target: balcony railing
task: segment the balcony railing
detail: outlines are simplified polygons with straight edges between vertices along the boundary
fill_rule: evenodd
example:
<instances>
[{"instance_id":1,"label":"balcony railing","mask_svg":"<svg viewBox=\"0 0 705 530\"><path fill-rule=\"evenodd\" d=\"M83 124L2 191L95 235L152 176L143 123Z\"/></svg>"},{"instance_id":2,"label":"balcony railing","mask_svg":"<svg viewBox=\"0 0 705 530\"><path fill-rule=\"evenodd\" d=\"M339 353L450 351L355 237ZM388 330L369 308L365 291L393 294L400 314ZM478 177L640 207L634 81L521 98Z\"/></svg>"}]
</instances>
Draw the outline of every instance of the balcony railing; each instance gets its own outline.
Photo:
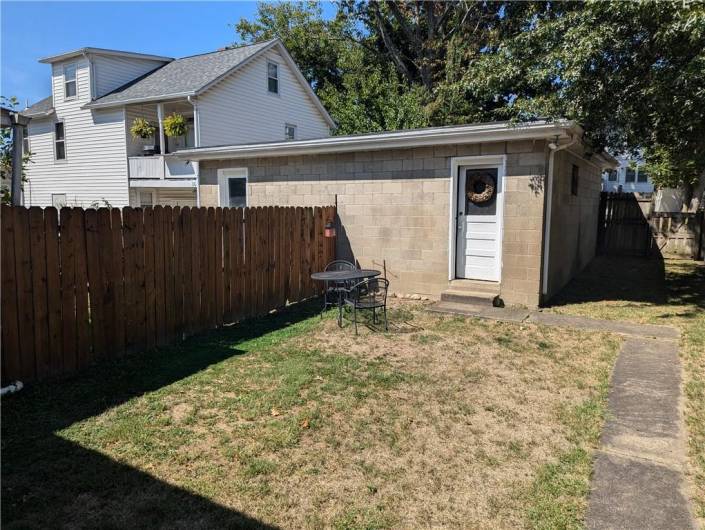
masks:
<instances>
[{"instance_id":1,"label":"balcony railing","mask_svg":"<svg viewBox=\"0 0 705 530\"><path fill-rule=\"evenodd\" d=\"M166 155L156 155L152 156L142 156L128 157L129 179L185 179L196 178L198 174L198 168L197 163L182 160L172 156Z\"/></svg>"}]
</instances>

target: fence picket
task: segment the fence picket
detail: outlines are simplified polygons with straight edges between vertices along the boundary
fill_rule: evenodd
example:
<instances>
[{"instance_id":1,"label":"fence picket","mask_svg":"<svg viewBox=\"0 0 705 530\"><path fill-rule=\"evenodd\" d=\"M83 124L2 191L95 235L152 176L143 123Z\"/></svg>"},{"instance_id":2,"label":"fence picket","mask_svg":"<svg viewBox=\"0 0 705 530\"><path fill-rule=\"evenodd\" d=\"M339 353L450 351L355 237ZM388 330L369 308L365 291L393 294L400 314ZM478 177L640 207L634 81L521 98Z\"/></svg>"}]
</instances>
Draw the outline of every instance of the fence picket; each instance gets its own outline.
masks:
<instances>
[{"instance_id":1,"label":"fence picket","mask_svg":"<svg viewBox=\"0 0 705 530\"><path fill-rule=\"evenodd\" d=\"M0 222L1 234L0 238L1 248L1 261L2 277L0 297L1 303L2 357L2 385L7 384L21 373L21 353L19 345L19 328L17 310L17 303L18 297L15 270L15 260L14 243L15 235L14 210L9 206L3 205L1 209L1 218Z\"/></svg>"}]
</instances>

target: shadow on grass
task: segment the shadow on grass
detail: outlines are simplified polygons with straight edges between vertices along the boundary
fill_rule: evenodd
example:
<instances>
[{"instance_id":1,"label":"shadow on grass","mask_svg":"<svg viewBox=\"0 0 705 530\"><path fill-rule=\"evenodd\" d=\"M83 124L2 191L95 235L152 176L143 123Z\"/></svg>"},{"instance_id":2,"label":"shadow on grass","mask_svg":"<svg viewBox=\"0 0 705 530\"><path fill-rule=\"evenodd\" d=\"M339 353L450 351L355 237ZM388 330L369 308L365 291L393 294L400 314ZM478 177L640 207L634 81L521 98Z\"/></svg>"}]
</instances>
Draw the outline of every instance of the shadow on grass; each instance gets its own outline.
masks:
<instances>
[{"instance_id":1,"label":"shadow on grass","mask_svg":"<svg viewBox=\"0 0 705 530\"><path fill-rule=\"evenodd\" d=\"M127 356L117 360L105 361L64 380L33 385L15 396L2 399L2 520L4 528L273 528L264 523L216 504L206 498L163 482L145 473L57 436L56 432L77 422L97 415L132 398L158 389L189 376L230 357L247 353L237 345L288 327L317 314L320 308L319 300L293 306L285 311L228 328L193 337L181 344L147 353Z\"/></svg>"},{"instance_id":2,"label":"shadow on grass","mask_svg":"<svg viewBox=\"0 0 705 530\"><path fill-rule=\"evenodd\" d=\"M694 306L696 310L677 315L685 318L698 316L697 311L705 310L705 266L700 262L684 260L670 260L668 268L661 257L646 258L599 256L577 277L550 301L549 306L553 307L590 302L617 301L642 305L650 305L676 308L680 306Z\"/></svg>"}]
</instances>

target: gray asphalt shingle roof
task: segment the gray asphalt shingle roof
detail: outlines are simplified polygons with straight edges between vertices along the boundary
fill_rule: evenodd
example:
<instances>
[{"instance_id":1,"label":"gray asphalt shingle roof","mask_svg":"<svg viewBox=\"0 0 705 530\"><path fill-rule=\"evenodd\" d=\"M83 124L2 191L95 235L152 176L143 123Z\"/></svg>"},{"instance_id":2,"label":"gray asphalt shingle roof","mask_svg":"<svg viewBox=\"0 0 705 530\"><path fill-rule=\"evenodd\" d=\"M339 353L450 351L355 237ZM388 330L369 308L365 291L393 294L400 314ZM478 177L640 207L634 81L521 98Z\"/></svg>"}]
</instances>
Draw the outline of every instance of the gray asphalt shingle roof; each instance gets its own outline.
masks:
<instances>
[{"instance_id":1,"label":"gray asphalt shingle roof","mask_svg":"<svg viewBox=\"0 0 705 530\"><path fill-rule=\"evenodd\" d=\"M118 104L130 101L184 94L193 94L272 43L272 40L266 42L177 59L138 79L133 81L94 101L87 106L101 106L105 104Z\"/></svg>"},{"instance_id":2,"label":"gray asphalt shingle roof","mask_svg":"<svg viewBox=\"0 0 705 530\"><path fill-rule=\"evenodd\" d=\"M51 95L35 103L26 109L20 112L23 115L29 117L40 115L44 115L53 109L53 99Z\"/></svg>"}]
</instances>

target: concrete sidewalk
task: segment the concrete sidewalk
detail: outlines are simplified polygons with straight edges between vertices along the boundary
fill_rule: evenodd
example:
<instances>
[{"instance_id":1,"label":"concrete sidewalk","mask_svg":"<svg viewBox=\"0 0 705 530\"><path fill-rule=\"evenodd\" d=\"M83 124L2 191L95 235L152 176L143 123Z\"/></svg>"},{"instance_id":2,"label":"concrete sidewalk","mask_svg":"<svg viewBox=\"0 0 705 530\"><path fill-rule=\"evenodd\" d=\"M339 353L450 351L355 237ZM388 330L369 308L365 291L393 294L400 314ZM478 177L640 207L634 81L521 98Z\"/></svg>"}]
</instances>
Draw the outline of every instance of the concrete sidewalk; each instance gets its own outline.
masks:
<instances>
[{"instance_id":1,"label":"concrete sidewalk","mask_svg":"<svg viewBox=\"0 0 705 530\"><path fill-rule=\"evenodd\" d=\"M676 328L586 318L535 311L474 306L442 302L429 307L430 311L459 314L481 318L617 333L626 337L613 371L609 396L609 414L596 455L585 525L590 529L696 529L689 508L683 471L686 457L685 440L680 412L681 388L681 368L678 353L679 332Z\"/></svg>"}]
</instances>

